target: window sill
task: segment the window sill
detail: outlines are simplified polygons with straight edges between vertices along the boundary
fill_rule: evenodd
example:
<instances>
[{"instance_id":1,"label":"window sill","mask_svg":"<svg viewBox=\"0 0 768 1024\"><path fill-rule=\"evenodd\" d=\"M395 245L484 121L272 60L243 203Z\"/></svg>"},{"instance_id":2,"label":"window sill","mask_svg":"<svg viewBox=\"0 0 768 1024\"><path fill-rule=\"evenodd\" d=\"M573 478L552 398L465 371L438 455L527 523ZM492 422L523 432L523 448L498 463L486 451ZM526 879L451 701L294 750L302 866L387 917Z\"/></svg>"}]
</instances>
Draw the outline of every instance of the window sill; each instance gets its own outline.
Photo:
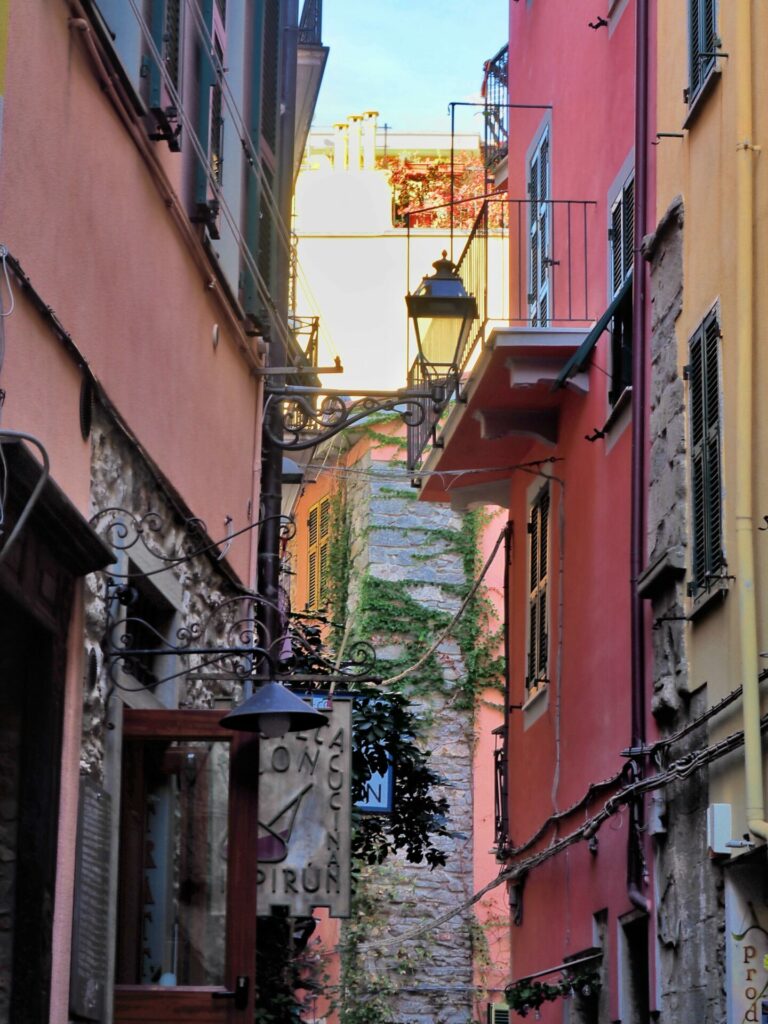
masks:
<instances>
[{"instance_id":1,"label":"window sill","mask_svg":"<svg viewBox=\"0 0 768 1024\"><path fill-rule=\"evenodd\" d=\"M684 130L690 129L697 118L708 97L715 90L716 86L720 79L722 72L719 67L713 66L695 96L690 102L688 112L682 126Z\"/></svg>"},{"instance_id":2,"label":"window sill","mask_svg":"<svg viewBox=\"0 0 768 1024\"><path fill-rule=\"evenodd\" d=\"M631 405L632 387L627 385L622 391L615 403L614 403L602 428L603 432L607 433L614 427L624 411Z\"/></svg>"},{"instance_id":3,"label":"window sill","mask_svg":"<svg viewBox=\"0 0 768 1024\"><path fill-rule=\"evenodd\" d=\"M528 694L522 706L522 713L527 717L533 712L537 712L536 717L538 717L538 712L546 707L546 702L543 698L549 693L549 683L546 681L540 681L536 687L529 690Z\"/></svg>"},{"instance_id":4,"label":"window sill","mask_svg":"<svg viewBox=\"0 0 768 1024\"><path fill-rule=\"evenodd\" d=\"M689 616L689 621L695 622L709 612L722 605L730 589L731 579L723 577L712 580L708 588L692 597Z\"/></svg>"}]
</instances>

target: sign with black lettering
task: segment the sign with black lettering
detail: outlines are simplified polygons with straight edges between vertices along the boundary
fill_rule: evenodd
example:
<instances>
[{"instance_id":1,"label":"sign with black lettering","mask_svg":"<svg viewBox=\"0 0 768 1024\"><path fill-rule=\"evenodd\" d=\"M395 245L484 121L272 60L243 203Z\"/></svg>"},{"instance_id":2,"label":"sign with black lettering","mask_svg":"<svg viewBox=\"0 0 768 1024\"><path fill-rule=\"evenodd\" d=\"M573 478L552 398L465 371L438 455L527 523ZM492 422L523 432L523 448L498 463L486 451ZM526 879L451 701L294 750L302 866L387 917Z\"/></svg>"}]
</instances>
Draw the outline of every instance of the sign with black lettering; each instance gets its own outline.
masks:
<instances>
[{"instance_id":1,"label":"sign with black lettering","mask_svg":"<svg viewBox=\"0 0 768 1024\"><path fill-rule=\"evenodd\" d=\"M390 763L385 773L372 772L366 781L363 798L355 803L355 807L359 810L366 813L387 814L392 813L393 803L394 775L392 764Z\"/></svg>"},{"instance_id":2,"label":"sign with black lettering","mask_svg":"<svg viewBox=\"0 0 768 1024\"><path fill-rule=\"evenodd\" d=\"M268 914L276 907L287 908L290 916L310 916L314 907L327 907L332 917L349 917L350 910L351 750L351 700L334 698L331 710L323 709L329 720L327 725L311 732L289 733L277 739L262 739L260 745L259 802L259 828L257 844L258 914Z\"/></svg>"},{"instance_id":3,"label":"sign with black lettering","mask_svg":"<svg viewBox=\"0 0 768 1024\"><path fill-rule=\"evenodd\" d=\"M105 1021L108 941L109 861L111 811L111 797L87 777L81 780L77 849L71 962L70 1009L72 1014L88 1021Z\"/></svg>"}]
</instances>

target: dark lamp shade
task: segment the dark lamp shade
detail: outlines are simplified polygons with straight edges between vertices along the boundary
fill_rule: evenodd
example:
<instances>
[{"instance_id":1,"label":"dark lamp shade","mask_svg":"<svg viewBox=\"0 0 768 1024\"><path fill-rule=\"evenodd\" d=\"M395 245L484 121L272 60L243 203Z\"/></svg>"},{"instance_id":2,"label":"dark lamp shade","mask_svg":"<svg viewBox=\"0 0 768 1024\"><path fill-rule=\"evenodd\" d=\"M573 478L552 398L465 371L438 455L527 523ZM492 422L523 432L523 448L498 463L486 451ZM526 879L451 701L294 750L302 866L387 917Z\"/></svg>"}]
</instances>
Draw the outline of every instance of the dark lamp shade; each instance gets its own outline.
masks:
<instances>
[{"instance_id":1,"label":"dark lamp shade","mask_svg":"<svg viewBox=\"0 0 768 1024\"><path fill-rule=\"evenodd\" d=\"M268 737L274 737L285 733L316 729L328 723L327 716L315 710L280 683L273 681L259 686L254 694L222 718L220 724L230 729L258 733Z\"/></svg>"}]
</instances>

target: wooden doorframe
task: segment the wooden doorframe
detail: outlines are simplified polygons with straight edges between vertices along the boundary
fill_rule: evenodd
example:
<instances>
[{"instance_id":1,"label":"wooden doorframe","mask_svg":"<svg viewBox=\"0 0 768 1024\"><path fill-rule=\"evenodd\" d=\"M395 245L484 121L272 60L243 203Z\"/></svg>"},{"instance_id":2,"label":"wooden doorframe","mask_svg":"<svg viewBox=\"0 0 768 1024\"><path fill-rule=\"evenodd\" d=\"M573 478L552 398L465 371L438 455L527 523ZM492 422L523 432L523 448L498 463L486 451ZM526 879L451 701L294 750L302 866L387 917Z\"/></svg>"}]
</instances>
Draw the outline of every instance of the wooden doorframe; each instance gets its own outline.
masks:
<instances>
[{"instance_id":1,"label":"wooden doorframe","mask_svg":"<svg viewBox=\"0 0 768 1024\"><path fill-rule=\"evenodd\" d=\"M226 729L219 724L224 712L220 710L154 710L125 708L123 718L123 740L230 740L229 831L227 862L226 987L202 986L115 985L115 1024L191 1022L203 1023L228 1021L232 1024L244 1024L253 1020L255 979L257 874L255 856L258 827L258 802L257 785L259 765L258 739L256 735ZM247 1006L235 1011L233 1000L216 999L214 994L233 990L240 974L249 977Z\"/></svg>"}]
</instances>

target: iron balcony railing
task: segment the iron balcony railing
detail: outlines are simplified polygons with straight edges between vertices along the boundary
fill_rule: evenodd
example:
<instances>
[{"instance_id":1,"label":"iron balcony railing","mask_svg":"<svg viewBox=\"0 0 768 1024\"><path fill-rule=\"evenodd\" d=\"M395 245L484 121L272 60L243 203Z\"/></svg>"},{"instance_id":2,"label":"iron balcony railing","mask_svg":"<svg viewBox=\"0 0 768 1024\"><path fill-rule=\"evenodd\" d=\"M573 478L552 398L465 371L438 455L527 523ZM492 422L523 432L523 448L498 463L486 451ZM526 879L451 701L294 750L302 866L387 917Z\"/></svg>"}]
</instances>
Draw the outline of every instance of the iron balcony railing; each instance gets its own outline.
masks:
<instances>
[{"instance_id":1,"label":"iron balcony railing","mask_svg":"<svg viewBox=\"0 0 768 1024\"><path fill-rule=\"evenodd\" d=\"M485 165L488 170L494 170L507 155L508 149L509 115L508 72L508 47L506 44L497 54L485 63L485 72L483 93L485 103L483 112L484 116L484 139Z\"/></svg>"},{"instance_id":2,"label":"iron balcony railing","mask_svg":"<svg viewBox=\"0 0 768 1024\"><path fill-rule=\"evenodd\" d=\"M311 46L322 46L322 0L305 0L302 10L299 27L298 45Z\"/></svg>"},{"instance_id":3,"label":"iron balcony railing","mask_svg":"<svg viewBox=\"0 0 768 1024\"><path fill-rule=\"evenodd\" d=\"M318 354L319 326L320 320L319 316L291 316L290 325L299 350L301 354L295 363L303 368L312 369L318 367Z\"/></svg>"},{"instance_id":4,"label":"iron balcony railing","mask_svg":"<svg viewBox=\"0 0 768 1024\"><path fill-rule=\"evenodd\" d=\"M425 409L424 418L417 422L407 424L407 466L410 472L415 468L427 444L431 442L434 447L438 444L437 430L441 414L441 407L437 402L429 412ZM437 394L435 380L426 374L421 363L417 358L409 369L408 378L408 389L434 398ZM446 384L449 391L441 392L447 394L455 390L455 381L450 381Z\"/></svg>"},{"instance_id":5,"label":"iron balcony railing","mask_svg":"<svg viewBox=\"0 0 768 1024\"><path fill-rule=\"evenodd\" d=\"M449 394L458 388L479 345L484 345L489 324L496 326L551 328L588 325L596 318L590 288L590 225L597 204L591 200L512 199L503 195L483 197L472 228L455 265L467 292L475 297L479 313L463 349L457 355L455 374L446 384ZM415 468L431 435L433 446L437 446L436 424L423 422L409 427L409 468ZM492 264L489 257L490 239L500 239L504 249L503 266ZM415 363L409 375L409 385L420 386L419 371ZM459 201L456 205L480 201L475 198Z\"/></svg>"},{"instance_id":6,"label":"iron balcony railing","mask_svg":"<svg viewBox=\"0 0 768 1024\"><path fill-rule=\"evenodd\" d=\"M508 804L508 763L506 733L506 728L501 726L502 738L501 745L496 748L493 753L494 761L494 801L495 811L494 844L498 856L503 856L510 844Z\"/></svg>"}]
</instances>

